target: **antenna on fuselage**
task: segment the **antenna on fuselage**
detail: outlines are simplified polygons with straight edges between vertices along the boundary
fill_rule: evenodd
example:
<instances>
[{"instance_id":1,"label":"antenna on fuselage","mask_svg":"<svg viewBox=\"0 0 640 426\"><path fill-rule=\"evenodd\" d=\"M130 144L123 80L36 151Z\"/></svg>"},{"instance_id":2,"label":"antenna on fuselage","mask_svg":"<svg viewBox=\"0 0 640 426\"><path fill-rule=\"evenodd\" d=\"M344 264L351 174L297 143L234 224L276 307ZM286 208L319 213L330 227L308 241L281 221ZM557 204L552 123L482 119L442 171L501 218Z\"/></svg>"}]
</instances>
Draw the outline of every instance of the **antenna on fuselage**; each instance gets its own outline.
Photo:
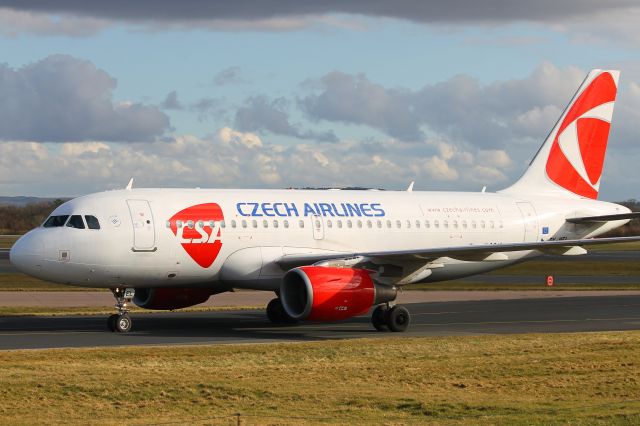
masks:
<instances>
[{"instance_id":1,"label":"antenna on fuselage","mask_svg":"<svg viewBox=\"0 0 640 426\"><path fill-rule=\"evenodd\" d=\"M131 190L133 185L134 178L132 177L128 183L126 187L126 190Z\"/></svg>"},{"instance_id":2,"label":"antenna on fuselage","mask_svg":"<svg viewBox=\"0 0 640 426\"><path fill-rule=\"evenodd\" d=\"M409 186L406 191L408 192L412 192L413 190L413 188L415 181L411 181Z\"/></svg>"}]
</instances>

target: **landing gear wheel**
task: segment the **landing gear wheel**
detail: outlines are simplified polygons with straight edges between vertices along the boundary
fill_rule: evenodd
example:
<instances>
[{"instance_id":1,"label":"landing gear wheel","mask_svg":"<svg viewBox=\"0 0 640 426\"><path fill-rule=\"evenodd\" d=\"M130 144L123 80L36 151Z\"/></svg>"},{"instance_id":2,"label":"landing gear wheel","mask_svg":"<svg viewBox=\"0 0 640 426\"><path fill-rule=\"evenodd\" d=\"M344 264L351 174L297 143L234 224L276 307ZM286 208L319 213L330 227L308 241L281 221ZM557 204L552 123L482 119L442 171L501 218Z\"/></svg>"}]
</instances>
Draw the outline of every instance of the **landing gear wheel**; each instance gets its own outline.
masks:
<instances>
[{"instance_id":1,"label":"landing gear wheel","mask_svg":"<svg viewBox=\"0 0 640 426\"><path fill-rule=\"evenodd\" d=\"M388 327L390 331L395 332L405 332L410 322L410 312L403 306L397 305L389 309L386 316L386 322Z\"/></svg>"},{"instance_id":2,"label":"landing gear wheel","mask_svg":"<svg viewBox=\"0 0 640 426\"><path fill-rule=\"evenodd\" d=\"M130 331L132 326L132 322L131 318L128 314L124 313L126 314L116 315L115 328L116 331L122 333L126 333Z\"/></svg>"},{"instance_id":3,"label":"landing gear wheel","mask_svg":"<svg viewBox=\"0 0 640 426\"><path fill-rule=\"evenodd\" d=\"M108 329L113 332L125 333L130 331L132 326L132 322L131 318L128 314L129 310L129 303L131 303L135 295L135 289L118 287L119 288L112 288L111 290L116 300L115 307L118 313L109 316L107 322Z\"/></svg>"},{"instance_id":4,"label":"landing gear wheel","mask_svg":"<svg viewBox=\"0 0 640 426\"><path fill-rule=\"evenodd\" d=\"M118 316L118 314L113 314L108 317L107 324L108 328L111 332L115 332L116 330L116 323Z\"/></svg>"},{"instance_id":5,"label":"landing gear wheel","mask_svg":"<svg viewBox=\"0 0 640 426\"><path fill-rule=\"evenodd\" d=\"M298 321L289 316L284 309L281 301L278 297L270 301L267 306L266 310L267 316L270 322L274 324L294 324Z\"/></svg>"},{"instance_id":6,"label":"landing gear wheel","mask_svg":"<svg viewBox=\"0 0 640 426\"><path fill-rule=\"evenodd\" d=\"M388 311L384 305L378 305L374 310L372 314L371 319L372 324L377 331L387 331L388 329L386 322L386 318L385 317Z\"/></svg>"}]
</instances>

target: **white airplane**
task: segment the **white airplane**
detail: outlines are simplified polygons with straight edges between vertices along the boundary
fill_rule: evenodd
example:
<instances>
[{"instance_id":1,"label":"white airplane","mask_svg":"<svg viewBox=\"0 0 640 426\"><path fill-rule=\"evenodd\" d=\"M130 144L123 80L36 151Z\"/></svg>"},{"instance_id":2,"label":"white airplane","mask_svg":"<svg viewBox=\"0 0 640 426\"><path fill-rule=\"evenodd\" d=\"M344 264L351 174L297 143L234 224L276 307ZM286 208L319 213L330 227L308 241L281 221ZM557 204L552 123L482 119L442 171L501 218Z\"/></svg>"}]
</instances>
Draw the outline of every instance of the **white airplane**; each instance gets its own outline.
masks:
<instances>
[{"instance_id":1,"label":"white airplane","mask_svg":"<svg viewBox=\"0 0 640 426\"><path fill-rule=\"evenodd\" d=\"M238 288L274 291L277 296L267 306L267 317L274 323L341 320L368 312L373 306L372 323L377 330L404 331L411 320L407 309L394 303L398 289L410 283L444 281L489 271L546 254L580 255L587 252L582 246L613 242L636 241L639 237L591 239L639 217L624 206L597 200L619 75L618 71L592 70L587 77L520 180L510 187L495 193L395 191L174 189L131 189L104 192L76 198L56 208L45 222L19 239L10 251L10 261L21 271L42 279L71 285L112 289L118 313L110 316L107 324L112 331L127 332L132 326L128 305L131 301L142 308L171 310L203 303L212 295Z\"/></svg>"}]
</instances>

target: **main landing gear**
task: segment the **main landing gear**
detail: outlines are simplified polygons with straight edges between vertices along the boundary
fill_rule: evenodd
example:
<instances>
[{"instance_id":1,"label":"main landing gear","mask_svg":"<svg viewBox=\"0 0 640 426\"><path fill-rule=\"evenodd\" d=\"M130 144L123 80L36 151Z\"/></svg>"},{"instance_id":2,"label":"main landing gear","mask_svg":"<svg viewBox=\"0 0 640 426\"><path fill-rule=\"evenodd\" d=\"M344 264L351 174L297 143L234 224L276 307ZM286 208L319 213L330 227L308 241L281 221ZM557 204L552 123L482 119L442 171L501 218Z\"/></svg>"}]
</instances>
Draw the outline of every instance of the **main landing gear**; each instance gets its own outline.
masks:
<instances>
[{"instance_id":1,"label":"main landing gear","mask_svg":"<svg viewBox=\"0 0 640 426\"><path fill-rule=\"evenodd\" d=\"M125 333L130 331L132 326L132 320L128 313L129 311L128 304L131 303L135 293L135 289L131 288L116 288L111 289L116 301L115 307L119 313L108 316L107 324L110 331L115 332Z\"/></svg>"},{"instance_id":2,"label":"main landing gear","mask_svg":"<svg viewBox=\"0 0 640 426\"><path fill-rule=\"evenodd\" d=\"M280 298L273 298L268 304L266 310L267 316L271 323L276 324L296 324L298 321L287 314L281 302Z\"/></svg>"},{"instance_id":3,"label":"main landing gear","mask_svg":"<svg viewBox=\"0 0 640 426\"><path fill-rule=\"evenodd\" d=\"M381 331L404 332L408 328L411 319L409 311L404 306L398 305L383 304L376 307L372 314L371 320L372 324L376 330Z\"/></svg>"}]
</instances>

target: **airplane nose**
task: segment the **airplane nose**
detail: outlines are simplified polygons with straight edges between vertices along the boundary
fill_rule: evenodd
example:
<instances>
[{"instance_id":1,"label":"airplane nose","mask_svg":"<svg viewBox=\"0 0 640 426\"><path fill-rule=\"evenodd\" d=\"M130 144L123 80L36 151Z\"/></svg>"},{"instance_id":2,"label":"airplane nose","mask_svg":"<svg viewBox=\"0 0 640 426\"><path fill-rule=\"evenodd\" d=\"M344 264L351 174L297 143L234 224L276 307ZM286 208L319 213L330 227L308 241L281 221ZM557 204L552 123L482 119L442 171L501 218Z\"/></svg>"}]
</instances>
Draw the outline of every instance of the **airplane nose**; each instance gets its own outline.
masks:
<instances>
[{"instance_id":1,"label":"airplane nose","mask_svg":"<svg viewBox=\"0 0 640 426\"><path fill-rule=\"evenodd\" d=\"M37 273L41 266L43 251L43 244L38 231L34 229L20 238L16 242L11 248L9 253L10 263L22 272L29 274Z\"/></svg>"}]
</instances>

